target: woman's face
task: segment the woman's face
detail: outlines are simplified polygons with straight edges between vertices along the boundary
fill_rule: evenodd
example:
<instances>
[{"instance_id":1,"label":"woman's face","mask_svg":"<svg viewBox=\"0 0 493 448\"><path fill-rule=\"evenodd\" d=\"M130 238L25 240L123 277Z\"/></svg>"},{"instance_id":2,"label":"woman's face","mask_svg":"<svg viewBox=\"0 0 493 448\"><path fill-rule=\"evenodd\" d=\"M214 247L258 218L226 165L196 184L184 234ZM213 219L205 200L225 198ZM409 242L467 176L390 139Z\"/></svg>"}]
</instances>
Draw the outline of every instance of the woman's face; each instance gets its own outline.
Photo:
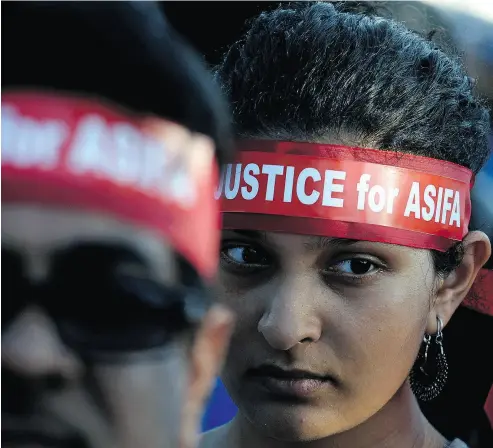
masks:
<instances>
[{"instance_id":1,"label":"woman's face","mask_svg":"<svg viewBox=\"0 0 493 448\"><path fill-rule=\"evenodd\" d=\"M423 337L432 303L436 277L429 252L388 244L288 234L237 230L223 232L220 275L220 299L237 313L238 319L222 378L243 415L255 426L274 438L291 441L317 439L349 429L368 419L385 405L404 383L413 364Z\"/></svg>"}]
</instances>

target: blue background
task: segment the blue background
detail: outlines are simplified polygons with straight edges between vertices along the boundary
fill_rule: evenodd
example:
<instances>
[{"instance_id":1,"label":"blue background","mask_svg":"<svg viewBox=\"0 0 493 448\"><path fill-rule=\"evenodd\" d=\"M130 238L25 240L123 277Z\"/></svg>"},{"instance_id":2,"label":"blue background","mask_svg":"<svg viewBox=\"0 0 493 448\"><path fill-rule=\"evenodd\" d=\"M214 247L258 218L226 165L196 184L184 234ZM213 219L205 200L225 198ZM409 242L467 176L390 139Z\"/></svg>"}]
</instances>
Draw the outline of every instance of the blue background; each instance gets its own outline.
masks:
<instances>
[{"instance_id":1,"label":"blue background","mask_svg":"<svg viewBox=\"0 0 493 448\"><path fill-rule=\"evenodd\" d=\"M218 379L214 390L208 404L203 420L203 424L202 426L204 431L223 425L232 419L238 410L230 398L221 381Z\"/></svg>"}]
</instances>

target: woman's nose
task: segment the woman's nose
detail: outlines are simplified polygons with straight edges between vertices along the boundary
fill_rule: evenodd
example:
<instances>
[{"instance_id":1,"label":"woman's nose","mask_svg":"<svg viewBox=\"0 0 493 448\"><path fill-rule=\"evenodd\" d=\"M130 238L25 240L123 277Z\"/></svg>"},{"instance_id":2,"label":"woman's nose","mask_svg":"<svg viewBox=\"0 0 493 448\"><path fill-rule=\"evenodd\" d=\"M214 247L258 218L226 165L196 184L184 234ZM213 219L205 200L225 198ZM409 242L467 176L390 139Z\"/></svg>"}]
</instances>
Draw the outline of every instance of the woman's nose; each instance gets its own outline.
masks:
<instances>
[{"instance_id":1,"label":"woman's nose","mask_svg":"<svg viewBox=\"0 0 493 448\"><path fill-rule=\"evenodd\" d=\"M316 311L316 289L312 279L306 277L296 278L290 278L285 280L283 285L277 285L272 299L268 301L264 312L258 324L258 330L264 337L271 347L278 350L288 350L299 344L306 344L318 341L322 333L322 323Z\"/></svg>"},{"instance_id":2,"label":"woman's nose","mask_svg":"<svg viewBox=\"0 0 493 448\"><path fill-rule=\"evenodd\" d=\"M27 377L48 376L60 376L67 380L73 379L80 374L82 367L74 354L69 351L58 337L58 333L54 324L47 315L37 308L29 307L17 316L2 333L2 369L7 368L14 373Z\"/></svg>"}]
</instances>

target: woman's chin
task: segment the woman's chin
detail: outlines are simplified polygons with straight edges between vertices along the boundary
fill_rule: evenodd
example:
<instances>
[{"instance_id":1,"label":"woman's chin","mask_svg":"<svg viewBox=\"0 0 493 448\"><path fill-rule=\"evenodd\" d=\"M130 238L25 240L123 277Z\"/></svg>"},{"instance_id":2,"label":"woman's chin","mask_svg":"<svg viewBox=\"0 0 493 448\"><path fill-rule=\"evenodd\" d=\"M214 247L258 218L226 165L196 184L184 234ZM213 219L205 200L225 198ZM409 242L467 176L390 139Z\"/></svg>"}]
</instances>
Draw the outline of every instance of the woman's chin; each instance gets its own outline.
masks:
<instances>
[{"instance_id":1,"label":"woman's chin","mask_svg":"<svg viewBox=\"0 0 493 448\"><path fill-rule=\"evenodd\" d=\"M276 440L287 442L305 442L322 439L348 429L344 427L338 420L335 414L331 415L328 413L321 414L318 409L302 410L295 406L296 410L289 406L284 410L280 410L266 409L258 406L249 412L244 413L250 423L255 429Z\"/></svg>"}]
</instances>

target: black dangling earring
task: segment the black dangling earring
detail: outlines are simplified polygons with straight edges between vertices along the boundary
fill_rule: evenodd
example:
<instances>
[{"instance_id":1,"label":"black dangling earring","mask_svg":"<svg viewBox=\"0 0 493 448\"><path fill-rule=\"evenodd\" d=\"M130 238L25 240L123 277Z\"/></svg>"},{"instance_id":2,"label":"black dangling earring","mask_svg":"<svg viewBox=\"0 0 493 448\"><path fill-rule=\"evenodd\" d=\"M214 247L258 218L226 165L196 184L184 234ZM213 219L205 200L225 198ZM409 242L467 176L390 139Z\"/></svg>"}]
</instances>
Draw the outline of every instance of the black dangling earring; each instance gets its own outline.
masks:
<instances>
[{"instance_id":1,"label":"black dangling earring","mask_svg":"<svg viewBox=\"0 0 493 448\"><path fill-rule=\"evenodd\" d=\"M436 362L434 368L427 363L432 336L426 333L423 340L425 349L421 348L414 366L410 373L409 377L411 388L417 399L424 402L430 401L436 398L442 391L446 383L448 376L448 365L443 346L443 332L442 334L443 324L441 318L437 316L437 332L435 336L436 348L435 346L436 356ZM431 369L435 370L432 373Z\"/></svg>"}]
</instances>

